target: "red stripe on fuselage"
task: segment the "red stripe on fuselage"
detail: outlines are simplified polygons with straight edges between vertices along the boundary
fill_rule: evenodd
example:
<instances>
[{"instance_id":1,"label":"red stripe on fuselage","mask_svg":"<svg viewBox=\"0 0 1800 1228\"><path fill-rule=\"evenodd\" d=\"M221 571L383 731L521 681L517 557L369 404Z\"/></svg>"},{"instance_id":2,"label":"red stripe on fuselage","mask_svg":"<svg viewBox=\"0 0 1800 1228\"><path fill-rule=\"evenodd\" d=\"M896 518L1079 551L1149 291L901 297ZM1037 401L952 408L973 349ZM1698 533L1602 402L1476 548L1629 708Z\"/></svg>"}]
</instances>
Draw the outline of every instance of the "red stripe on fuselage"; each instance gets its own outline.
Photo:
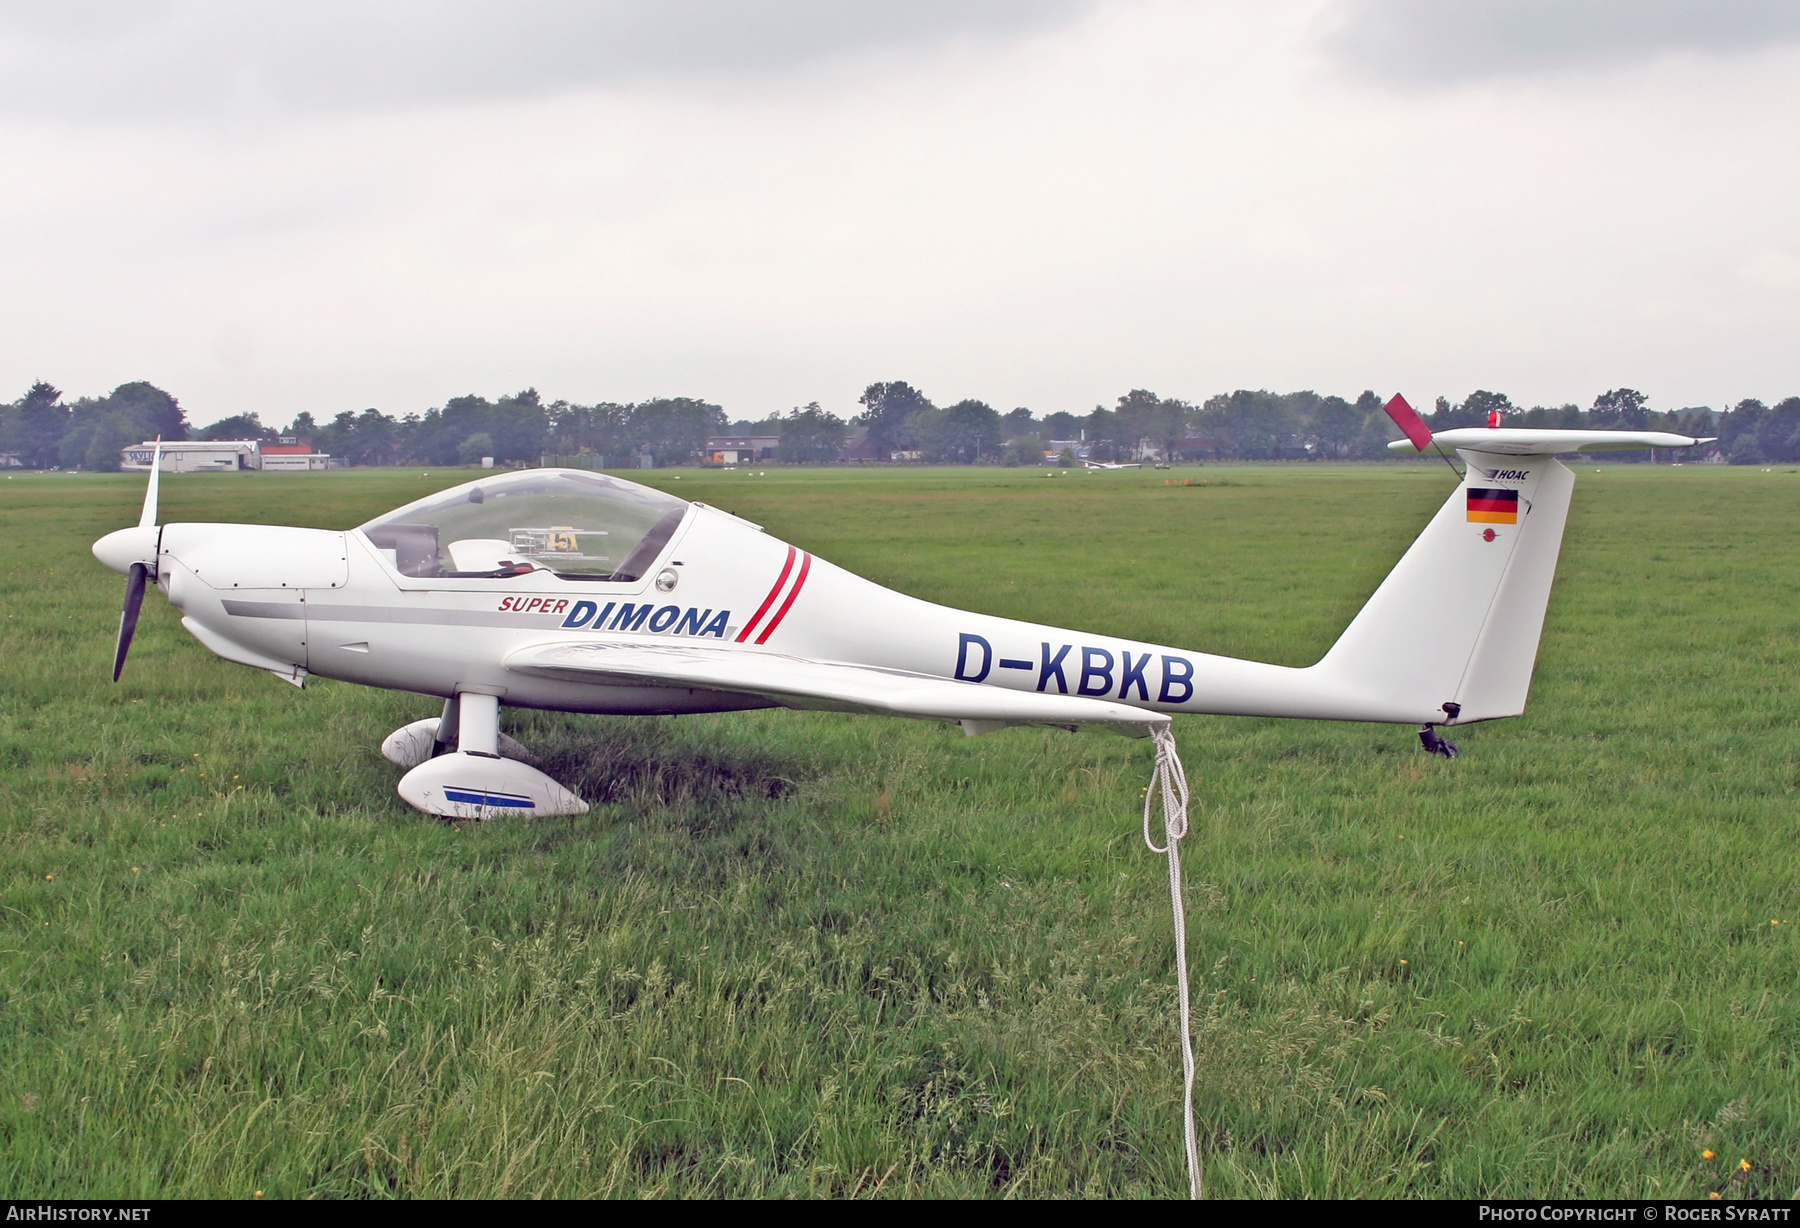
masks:
<instances>
[{"instance_id":1,"label":"red stripe on fuselage","mask_svg":"<svg viewBox=\"0 0 1800 1228\"><path fill-rule=\"evenodd\" d=\"M804 554L798 576L785 601L756 641L758 645L763 644L778 627L798 596L806 580L810 567L810 554Z\"/></svg>"},{"instance_id":2,"label":"red stripe on fuselage","mask_svg":"<svg viewBox=\"0 0 1800 1228\"><path fill-rule=\"evenodd\" d=\"M797 552L796 548L790 545L785 561L777 580L754 615L744 627L735 642L741 643L746 641L777 598L792 569Z\"/></svg>"}]
</instances>

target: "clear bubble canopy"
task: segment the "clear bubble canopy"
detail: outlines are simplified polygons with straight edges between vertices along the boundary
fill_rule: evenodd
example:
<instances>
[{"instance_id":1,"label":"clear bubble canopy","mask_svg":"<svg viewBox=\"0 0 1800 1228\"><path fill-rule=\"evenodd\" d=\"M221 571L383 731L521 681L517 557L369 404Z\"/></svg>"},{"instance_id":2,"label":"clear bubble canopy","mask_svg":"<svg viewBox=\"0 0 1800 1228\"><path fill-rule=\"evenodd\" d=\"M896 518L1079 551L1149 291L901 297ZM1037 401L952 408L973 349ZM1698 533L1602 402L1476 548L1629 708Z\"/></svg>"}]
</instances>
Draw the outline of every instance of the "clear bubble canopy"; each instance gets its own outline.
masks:
<instances>
[{"instance_id":1,"label":"clear bubble canopy","mask_svg":"<svg viewBox=\"0 0 1800 1228\"><path fill-rule=\"evenodd\" d=\"M626 581L639 579L656 559L684 517L688 504L681 499L626 481L586 471L541 469L495 476L426 497L359 527L403 575L426 578L498 578L547 569L569 579Z\"/></svg>"}]
</instances>

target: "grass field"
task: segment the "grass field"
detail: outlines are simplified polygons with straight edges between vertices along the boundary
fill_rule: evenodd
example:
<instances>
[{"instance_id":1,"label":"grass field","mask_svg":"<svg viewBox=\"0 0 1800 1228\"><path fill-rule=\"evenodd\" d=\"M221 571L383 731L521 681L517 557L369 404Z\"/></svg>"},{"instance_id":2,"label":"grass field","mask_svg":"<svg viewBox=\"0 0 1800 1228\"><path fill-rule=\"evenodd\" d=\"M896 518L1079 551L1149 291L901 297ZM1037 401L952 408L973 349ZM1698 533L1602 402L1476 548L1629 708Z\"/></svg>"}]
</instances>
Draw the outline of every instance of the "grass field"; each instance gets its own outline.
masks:
<instances>
[{"instance_id":1,"label":"grass field","mask_svg":"<svg viewBox=\"0 0 1800 1228\"><path fill-rule=\"evenodd\" d=\"M935 724L778 711L640 720L508 713L509 728L597 806L581 820L443 825L403 806L378 743L435 702L319 681L303 692L207 654L153 593L122 684L107 681L123 581L88 554L92 539L136 520L142 477L18 475L0 482L0 1183L6 1196L1175 1195L1184 1192L1165 868L1138 836L1147 742L1019 729L976 740ZM1800 1183L1799 710L1800 475L1791 471L1584 465L1527 716L1459 732L1460 760L1424 756L1411 728L1195 717L1176 722L1197 799L1187 865L1206 1191L1217 1196L1793 1196ZM1018 470L654 472L647 482L730 509L833 561L915 595L990 612L1298 665L1324 650L1449 490L1442 466L1194 468L1059 478ZM350 526L467 472L170 476L162 518Z\"/></svg>"}]
</instances>

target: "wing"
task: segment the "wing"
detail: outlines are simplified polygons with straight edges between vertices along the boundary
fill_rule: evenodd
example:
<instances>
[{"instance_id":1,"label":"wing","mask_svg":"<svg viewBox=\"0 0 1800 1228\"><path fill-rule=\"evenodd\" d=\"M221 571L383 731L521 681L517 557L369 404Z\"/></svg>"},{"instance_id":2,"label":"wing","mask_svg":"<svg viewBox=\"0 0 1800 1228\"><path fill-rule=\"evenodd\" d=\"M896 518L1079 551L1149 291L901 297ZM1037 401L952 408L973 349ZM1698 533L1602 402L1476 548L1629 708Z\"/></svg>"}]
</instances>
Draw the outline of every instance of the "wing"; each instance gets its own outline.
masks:
<instances>
[{"instance_id":1,"label":"wing","mask_svg":"<svg viewBox=\"0 0 1800 1228\"><path fill-rule=\"evenodd\" d=\"M589 641L540 645L516 651L505 660L506 669L521 673L599 684L671 685L757 695L790 707L860 712L962 722L972 735L1012 724L1105 725L1142 736L1170 719L1164 714L1098 699L1067 695L1018 691L897 670L811 660L794 656L735 648L636 642Z\"/></svg>"}]
</instances>

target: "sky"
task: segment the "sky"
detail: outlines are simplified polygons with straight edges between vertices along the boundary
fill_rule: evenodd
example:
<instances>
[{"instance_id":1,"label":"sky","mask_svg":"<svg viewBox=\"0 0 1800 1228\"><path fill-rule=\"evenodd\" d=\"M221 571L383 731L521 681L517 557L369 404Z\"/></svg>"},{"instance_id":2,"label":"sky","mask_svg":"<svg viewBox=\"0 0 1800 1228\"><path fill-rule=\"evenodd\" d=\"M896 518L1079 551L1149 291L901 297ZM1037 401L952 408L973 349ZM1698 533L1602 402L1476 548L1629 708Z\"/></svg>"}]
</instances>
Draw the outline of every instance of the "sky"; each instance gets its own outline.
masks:
<instances>
[{"instance_id":1,"label":"sky","mask_svg":"<svg viewBox=\"0 0 1800 1228\"><path fill-rule=\"evenodd\" d=\"M815 401L847 417L866 383L904 378L934 399L1082 413L1135 387L1196 401L1233 388L1403 393L1416 404L1492 388L1523 404L1583 403L1618 385L1642 389L1658 409L1800 395L1800 6L1786 0L442 0L377 3L340 0L7 0L0 21L0 399L44 378L76 397L144 378L178 395L196 424L252 410L270 424L374 406L394 415L526 387L580 403L696 395L749 419Z\"/></svg>"}]
</instances>

